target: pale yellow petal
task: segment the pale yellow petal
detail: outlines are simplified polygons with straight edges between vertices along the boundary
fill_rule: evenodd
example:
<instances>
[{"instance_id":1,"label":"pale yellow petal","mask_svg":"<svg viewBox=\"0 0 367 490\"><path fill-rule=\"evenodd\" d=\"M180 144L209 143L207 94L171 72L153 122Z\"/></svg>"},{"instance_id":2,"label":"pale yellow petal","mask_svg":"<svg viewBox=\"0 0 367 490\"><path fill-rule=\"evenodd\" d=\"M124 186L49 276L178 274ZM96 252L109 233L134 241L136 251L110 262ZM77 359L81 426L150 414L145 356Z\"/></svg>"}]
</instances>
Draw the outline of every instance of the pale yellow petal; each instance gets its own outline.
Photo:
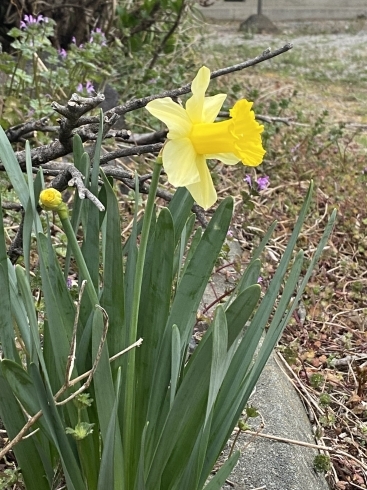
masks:
<instances>
[{"instance_id":1,"label":"pale yellow petal","mask_svg":"<svg viewBox=\"0 0 367 490\"><path fill-rule=\"evenodd\" d=\"M202 118L202 122L209 123L214 122L227 96L226 94L219 94L209 97L205 97Z\"/></svg>"},{"instance_id":2,"label":"pale yellow petal","mask_svg":"<svg viewBox=\"0 0 367 490\"><path fill-rule=\"evenodd\" d=\"M199 171L200 177L200 181L186 186L189 191L196 202L205 209L207 209L213 205L217 201L217 196L210 173L208 166L207 166L205 157L202 155L198 155L196 159L196 164Z\"/></svg>"},{"instance_id":3,"label":"pale yellow petal","mask_svg":"<svg viewBox=\"0 0 367 490\"><path fill-rule=\"evenodd\" d=\"M205 93L208 87L210 80L210 71L207 67L203 66L198 72L191 85L191 89L193 94L186 102L186 110L190 118L193 123L203 122L203 115L204 107Z\"/></svg>"},{"instance_id":4,"label":"pale yellow petal","mask_svg":"<svg viewBox=\"0 0 367 490\"><path fill-rule=\"evenodd\" d=\"M187 138L181 138L183 139L168 140L164 147L162 155L164 168L167 174L168 181L175 187L181 187L198 182L200 178L199 171L196 164L196 157L197 155L189 139Z\"/></svg>"},{"instance_id":5,"label":"pale yellow petal","mask_svg":"<svg viewBox=\"0 0 367 490\"><path fill-rule=\"evenodd\" d=\"M154 116L166 124L169 130L168 137L173 138L185 136L189 134L191 130L191 122L184 108L174 102L171 98L167 97L165 98L157 99L150 102L146 105L146 109Z\"/></svg>"},{"instance_id":6,"label":"pale yellow petal","mask_svg":"<svg viewBox=\"0 0 367 490\"><path fill-rule=\"evenodd\" d=\"M240 160L237 156L231 153L216 153L218 154L214 154L206 155L206 158L211 159L215 159L219 160L225 164L228 165L236 165Z\"/></svg>"}]
</instances>

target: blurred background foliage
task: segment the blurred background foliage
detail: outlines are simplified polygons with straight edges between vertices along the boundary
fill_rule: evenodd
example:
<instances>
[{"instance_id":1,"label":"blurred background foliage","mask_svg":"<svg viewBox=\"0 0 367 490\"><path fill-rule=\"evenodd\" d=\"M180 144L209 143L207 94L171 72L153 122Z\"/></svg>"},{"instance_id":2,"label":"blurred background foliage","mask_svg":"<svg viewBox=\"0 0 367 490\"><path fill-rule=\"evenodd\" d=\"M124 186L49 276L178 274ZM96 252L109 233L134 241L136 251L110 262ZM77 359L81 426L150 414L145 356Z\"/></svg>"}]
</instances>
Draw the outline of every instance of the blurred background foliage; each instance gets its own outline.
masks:
<instances>
[{"instance_id":1,"label":"blurred background foliage","mask_svg":"<svg viewBox=\"0 0 367 490\"><path fill-rule=\"evenodd\" d=\"M0 55L0 121L5 130L30 118L52 117L51 103L52 99L64 104L74 91L104 90L108 86L106 97L108 101L104 109L112 107L128 98L143 96L181 84L188 67L193 66L190 31L197 26L198 20L193 0L138 1L124 0L100 1L82 0L76 4L55 0L43 2L36 0L4 0L0 6L0 41L2 48ZM24 23L24 17L32 15L35 22Z\"/></svg>"}]
</instances>

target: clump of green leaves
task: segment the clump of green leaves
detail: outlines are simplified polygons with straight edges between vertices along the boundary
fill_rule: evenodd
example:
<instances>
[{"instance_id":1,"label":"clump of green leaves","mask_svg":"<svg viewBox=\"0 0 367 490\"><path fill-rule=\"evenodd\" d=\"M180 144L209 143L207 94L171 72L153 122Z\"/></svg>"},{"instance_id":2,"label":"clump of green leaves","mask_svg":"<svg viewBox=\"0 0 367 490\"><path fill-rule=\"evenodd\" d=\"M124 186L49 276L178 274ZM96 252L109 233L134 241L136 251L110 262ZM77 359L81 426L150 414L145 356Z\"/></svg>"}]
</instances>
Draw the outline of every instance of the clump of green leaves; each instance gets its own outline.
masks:
<instances>
[{"instance_id":1,"label":"clump of green leaves","mask_svg":"<svg viewBox=\"0 0 367 490\"><path fill-rule=\"evenodd\" d=\"M283 330L292 316L329 237L335 218L334 212L307 268L302 274L304 252L293 253L311 201L312 183L293 231L268 288L262 297L258 280L261 268L260 257L275 229L275 222L266 233L231 294L217 308L213 319L192 356L187 356L200 304L226 237L233 213L233 199L229 196L219 204L205 230L194 231L193 198L185 188L178 189L167 207L155 213L155 196L161 172L160 160L155 163L142 225L138 224L137 206L130 236L125 244L121 244L121 217L116 195L110 181L99 168L100 138L92 166L79 136L74 136L75 166L91 177L85 186L104 203L101 211L91 203L76 197L70 218L59 214L68 242L67 258L72 255L81 286L78 301L74 301L67 284L70 261L60 260L54 251L49 221L43 227L36 208L43 185L41 172L34 178L25 179L4 132L0 129L0 157L28 218L24 231L24 265L11 266L6 254L4 225L0 222L0 308L4 313L0 335L3 353L0 365L0 416L8 432L16 435L28 420L24 412L32 416L41 411L43 416L36 421L39 430L13 447L28 490L50 490L56 469L61 468L66 487L79 489L130 488L153 490L160 488L179 488L183 490L214 490L222 486L238 460L239 452L233 452L214 476L208 479L242 412ZM31 236L35 236L42 293L44 297L44 315L39 319L35 305L36 299L29 285ZM83 242L81 247L74 231L83 228ZM247 406L246 417L256 417L257 410ZM26 162L28 175L32 176L32 162L28 156ZM93 401L83 392L90 387ZM42 338L39 333L39 321L44 325ZM101 117L100 136L103 130Z\"/></svg>"},{"instance_id":2,"label":"clump of green leaves","mask_svg":"<svg viewBox=\"0 0 367 490\"><path fill-rule=\"evenodd\" d=\"M17 468L16 469L6 468L3 472L2 470L2 475L0 478L0 490L8 490L21 481L21 474Z\"/></svg>"},{"instance_id":3,"label":"clump of green leaves","mask_svg":"<svg viewBox=\"0 0 367 490\"><path fill-rule=\"evenodd\" d=\"M322 454L318 454L320 455L315 456L313 464L316 471L320 473L326 473L330 468L330 457L326 455Z\"/></svg>"},{"instance_id":4,"label":"clump of green leaves","mask_svg":"<svg viewBox=\"0 0 367 490\"><path fill-rule=\"evenodd\" d=\"M311 386L315 389L316 389L320 388L325 381L325 379L323 375L319 373L312 373L309 379Z\"/></svg>"}]
</instances>

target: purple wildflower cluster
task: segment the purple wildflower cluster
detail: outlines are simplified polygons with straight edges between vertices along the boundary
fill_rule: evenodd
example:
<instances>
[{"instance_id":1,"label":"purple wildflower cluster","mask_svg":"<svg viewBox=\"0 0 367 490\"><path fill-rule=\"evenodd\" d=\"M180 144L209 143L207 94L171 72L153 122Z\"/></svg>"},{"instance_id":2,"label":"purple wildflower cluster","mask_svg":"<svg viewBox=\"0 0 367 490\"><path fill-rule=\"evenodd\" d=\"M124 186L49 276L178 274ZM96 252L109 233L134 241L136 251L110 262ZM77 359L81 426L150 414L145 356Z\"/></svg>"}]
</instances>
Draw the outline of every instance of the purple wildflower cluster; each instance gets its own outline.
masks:
<instances>
[{"instance_id":1,"label":"purple wildflower cluster","mask_svg":"<svg viewBox=\"0 0 367 490\"><path fill-rule=\"evenodd\" d=\"M36 17L32 15L24 15L24 19L20 22L20 28L23 29L27 29L30 25L35 24L46 23L48 22L48 18L43 16L42 14L41 14Z\"/></svg>"},{"instance_id":2,"label":"purple wildflower cluster","mask_svg":"<svg viewBox=\"0 0 367 490\"><path fill-rule=\"evenodd\" d=\"M65 59L67 56L67 52L64 48L60 48L59 50L58 48L58 53L61 58Z\"/></svg>"},{"instance_id":3,"label":"purple wildflower cluster","mask_svg":"<svg viewBox=\"0 0 367 490\"><path fill-rule=\"evenodd\" d=\"M82 49L84 45L82 44L81 43L78 47L77 45L75 36L73 36L72 39L72 43L76 45L78 48Z\"/></svg>"},{"instance_id":4,"label":"purple wildflower cluster","mask_svg":"<svg viewBox=\"0 0 367 490\"><path fill-rule=\"evenodd\" d=\"M91 44L94 42L98 42L99 45L100 43L100 46L107 46L106 37L104 33L100 28L97 28L91 32L91 35L89 39L89 43ZM78 48L82 49L84 46L84 44L80 44L78 47L77 44L75 36L73 36L72 39L72 43L76 45Z\"/></svg>"},{"instance_id":5,"label":"purple wildflower cluster","mask_svg":"<svg viewBox=\"0 0 367 490\"><path fill-rule=\"evenodd\" d=\"M85 89L89 95L93 95L95 93L95 89L92 82L88 80L87 79L85 86L86 87L84 87L82 83L79 83L76 89L79 92L83 92L84 88L85 88Z\"/></svg>"},{"instance_id":6,"label":"purple wildflower cluster","mask_svg":"<svg viewBox=\"0 0 367 490\"><path fill-rule=\"evenodd\" d=\"M97 28L91 32L91 37L90 35L89 43L93 43L95 38L96 34L101 38L101 46L105 46L107 45L106 41L106 37L104 33L100 28Z\"/></svg>"},{"instance_id":7,"label":"purple wildflower cluster","mask_svg":"<svg viewBox=\"0 0 367 490\"><path fill-rule=\"evenodd\" d=\"M260 191L266 190L270 183L270 179L269 177L265 175L265 176L257 178L256 183L257 187L257 191ZM250 175L248 174L247 174L244 179L245 183L246 181L251 188L252 186L252 179Z\"/></svg>"}]
</instances>

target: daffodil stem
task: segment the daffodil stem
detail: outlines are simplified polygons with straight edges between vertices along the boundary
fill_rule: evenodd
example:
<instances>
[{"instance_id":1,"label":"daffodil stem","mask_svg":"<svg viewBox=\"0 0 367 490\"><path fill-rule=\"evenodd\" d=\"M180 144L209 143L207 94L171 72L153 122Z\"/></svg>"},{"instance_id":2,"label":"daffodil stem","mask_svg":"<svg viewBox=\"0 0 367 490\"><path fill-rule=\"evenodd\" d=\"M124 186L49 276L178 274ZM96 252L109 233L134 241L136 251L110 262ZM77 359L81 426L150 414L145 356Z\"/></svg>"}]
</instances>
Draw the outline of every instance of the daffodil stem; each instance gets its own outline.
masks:
<instances>
[{"instance_id":1,"label":"daffodil stem","mask_svg":"<svg viewBox=\"0 0 367 490\"><path fill-rule=\"evenodd\" d=\"M160 158L158 157L154 167L152 178L145 210L139 248L137 258L135 273L133 295L133 300L129 333L129 344L135 342L137 335L138 319L140 304L141 290L146 252L154 205L161 169L162 167ZM128 458L135 452L132 451L134 434L134 427L133 416L135 409L135 384L136 380L135 371L135 350L131 350L128 355L128 360L126 376L125 403L124 448L125 469L127 478L129 479L129 473L133 479L134 469ZM126 488L132 488L131 481Z\"/></svg>"},{"instance_id":2,"label":"daffodil stem","mask_svg":"<svg viewBox=\"0 0 367 490\"><path fill-rule=\"evenodd\" d=\"M69 218L59 213L59 216L65 233L77 264L80 272L81 277L86 280L86 291L92 304L94 305L99 303L98 296L96 292L91 278L83 256L77 241L74 231L70 222Z\"/></svg>"}]
</instances>

